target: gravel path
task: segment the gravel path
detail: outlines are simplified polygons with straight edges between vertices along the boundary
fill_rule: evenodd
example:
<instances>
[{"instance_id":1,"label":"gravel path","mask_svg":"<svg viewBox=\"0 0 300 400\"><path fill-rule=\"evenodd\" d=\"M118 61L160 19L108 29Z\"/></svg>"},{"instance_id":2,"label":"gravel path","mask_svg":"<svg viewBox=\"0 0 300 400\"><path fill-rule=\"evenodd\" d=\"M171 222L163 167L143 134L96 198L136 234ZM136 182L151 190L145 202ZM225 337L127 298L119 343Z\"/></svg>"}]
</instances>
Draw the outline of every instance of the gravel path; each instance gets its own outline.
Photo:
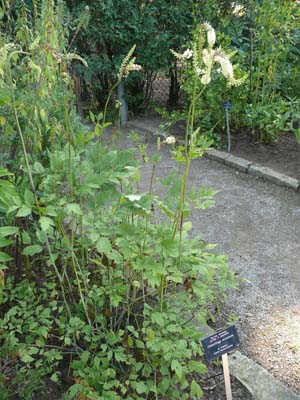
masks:
<instances>
[{"instance_id":1,"label":"gravel path","mask_svg":"<svg viewBox=\"0 0 300 400\"><path fill-rule=\"evenodd\" d=\"M290 190L236 171L229 167L211 160L201 158L192 162L189 179L189 185L197 187L204 185L220 191L215 197L216 203L214 208L204 211L195 210L191 216L194 232L201 233L206 241L219 244L217 252L227 254L231 268L235 270L243 280L238 291L230 293L228 302L224 311L227 315L235 314L237 318L236 324L241 338L241 351L261 365L296 393L300 393L300 245L299 237L300 227L300 198L298 194ZM165 176L174 164L169 154L165 150L157 172L158 176ZM150 175L150 165L144 168L143 180L148 184ZM155 145L150 143L150 151L155 149Z\"/></svg>"}]
</instances>

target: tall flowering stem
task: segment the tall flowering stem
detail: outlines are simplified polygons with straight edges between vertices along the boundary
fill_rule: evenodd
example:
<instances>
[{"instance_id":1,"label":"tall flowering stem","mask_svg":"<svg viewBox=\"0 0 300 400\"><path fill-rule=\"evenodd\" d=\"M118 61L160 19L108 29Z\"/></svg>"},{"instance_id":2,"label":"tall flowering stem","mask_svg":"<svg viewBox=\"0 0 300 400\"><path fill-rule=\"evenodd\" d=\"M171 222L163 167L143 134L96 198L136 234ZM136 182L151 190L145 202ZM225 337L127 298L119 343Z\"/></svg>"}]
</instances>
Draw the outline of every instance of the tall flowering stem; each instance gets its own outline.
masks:
<instances>
[{"instance_id":1,"label":"tall flowering stem","mask_svg":"<svg viewBox=\"0 0 300 400\"><path fill-rule=\"evenodd\" d=\"M123 60L119 69L117 80L117 81L112 87L107 97L104 109L103 124L106 122L106 118L108 105L110 101L112 94L116 88L123 78L127 78L132 71L139 71L141 70L141 66L135 63L136 58L132 56L135 50L136 46L137 45L133 45Z\"/></svg>"},{"instance_id":2,"label":"tall flowering stem","mask_svg":"<svg viewBox=\"0 0 300 400\"><path fill-rule=\"evenodd\" d=\"M189 92L190 100L190 105L188 110L185 139L184 153L184 169L180 193L179 205L175 217L173 227L173 240L179 231L179 258L180 266L182 261L182 243L184 212L184 208L186 199L187 183L191 160L197 157L202 156L204 152L210 145L209 141L204 136L200 134L200 128L195 129L195 114L197 101L203 94L205 90L212 80L212 73L214 69L225 78L229 87L238 86L244 83L247 78L247 75L237 79L234 75L234 67L230 60L230 55L220 48L215 48L216 40L216 33L212 26L208 23L204 23L196 28L191 49L187 49L181 54L171 50L177 60L183 71L183 79L191 83Z\"/></svg>"}]
</instances>

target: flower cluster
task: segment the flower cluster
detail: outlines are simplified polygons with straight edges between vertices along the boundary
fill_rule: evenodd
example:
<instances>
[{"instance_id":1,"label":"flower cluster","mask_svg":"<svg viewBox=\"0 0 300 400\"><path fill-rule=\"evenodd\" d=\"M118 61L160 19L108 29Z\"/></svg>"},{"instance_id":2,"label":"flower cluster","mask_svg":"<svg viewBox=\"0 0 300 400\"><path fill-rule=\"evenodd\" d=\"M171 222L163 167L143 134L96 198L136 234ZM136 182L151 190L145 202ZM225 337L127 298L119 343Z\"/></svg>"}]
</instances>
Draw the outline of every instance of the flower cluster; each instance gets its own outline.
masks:
<instances>
[{"instance_id":1,"label":"flower cluster","mask_svg":"<svg viewBox=\"0 0 300 400\"><path fill-rule=\"evenodd\" d=\"M165 143L171 145L176 143L176 138L173 136L169 136L165 139Z\"/></svg>"},{"instance_id":2,"label":"flower cluster","mask_svg":"<svg viewBox=\"0 0 300 400\"><path fill-rule=\"evenodd\" d=\"M136 57L132 57L133 54L136 46L135 44L130 50L124 59L120 67L118 76L120 80L123 77L128 77L131 71L139 71L143 68L140 65L136 64L135 63Z\"/></svg>"},{"instance_id":3,"label":"flower cluster","mask_svg":"<svg viewBox=\"0 0 300 400\"><path fill-rule=\"evenodd\" d=\"M186 49L182 55L172 50L171 51L180 62L187 62L187 60L192 59L194 71L200 77L202 85L208 85L211 81L211 75L214 64L219 64L219 68L216 72L221 72L227 81L229 86L238 86L245 82L247 75L243 76L242 78L236 79L234 76L234 68L230 60L230 55L225 53L221 48L213 49L216 42L216 33L212 26L208 23L203 23L202 28L206 33L207 48L199 50L196 43L194 41L193 49Z\"/></svg>"},{"instance_id":4,"label":"flower cluster","mask_svg":"<svg viewBox=\"0 0 300 400\"><path fill-rule=\"evenodd\" d=\"M245 6L242 5L234 2L231 5L232 9L232 13L237 17L241 17L245 15L246 11Z\"/></svg>"}]
</instances>

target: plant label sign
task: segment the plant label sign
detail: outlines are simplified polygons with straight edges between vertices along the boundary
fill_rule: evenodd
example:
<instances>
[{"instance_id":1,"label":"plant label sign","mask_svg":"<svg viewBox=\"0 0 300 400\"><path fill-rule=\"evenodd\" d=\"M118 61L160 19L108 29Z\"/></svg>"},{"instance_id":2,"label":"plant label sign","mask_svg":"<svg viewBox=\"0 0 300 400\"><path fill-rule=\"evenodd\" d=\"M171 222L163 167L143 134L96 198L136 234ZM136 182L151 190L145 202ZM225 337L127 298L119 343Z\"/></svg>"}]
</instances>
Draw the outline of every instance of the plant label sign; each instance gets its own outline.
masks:
<instances>
[{"instance_id":1,"label":"plant label sign","mask_svg":"<svg viewBox=\"0 0 300 400\"><path fill-rule=\"evenodd\" d=\"M202 340L202 344L204 351L205 356L208 361L211 361L218 358L223 355L235 349L239 344L239 340L235 325L233 325L225 329L217 331L216 333Z\"/></svg>"},{"instance_id":2,"label":"plant label sign","mask_svg":"<svg viewBox=\"0 0 300 400\"><path fill-rule=\"evenodd\" d=\"M234 325L225 329L217 331L216 333L202 340L202 344L204 351L205 356L208 361L211 361L222 356L222 361L224 377L226 394L226 400L232 400L232 393L230 379L229 366L227 353L235 349L239 345L239 340L235 326Z\"/></svg>"},{"instance_id":3,"label":"plant label sign","mask_svg":"<svg viewBox=\"0 0 300 400\"><path fill-rule=\"evenodd\" d=\"M223 104L224 109L231 109L232 107L232 103L229 101L225 102Z\"/></svg>"}]
</instances>

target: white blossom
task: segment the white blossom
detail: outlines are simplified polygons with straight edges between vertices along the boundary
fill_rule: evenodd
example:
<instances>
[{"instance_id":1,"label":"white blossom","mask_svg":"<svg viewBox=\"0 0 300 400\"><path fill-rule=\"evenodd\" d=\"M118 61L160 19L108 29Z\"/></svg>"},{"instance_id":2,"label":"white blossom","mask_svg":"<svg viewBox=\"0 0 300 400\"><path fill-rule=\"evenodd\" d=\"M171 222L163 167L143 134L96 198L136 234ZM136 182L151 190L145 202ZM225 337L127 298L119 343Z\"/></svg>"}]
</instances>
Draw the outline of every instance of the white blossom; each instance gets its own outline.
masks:
<instances>
[{"instance_id":1,"label":"white blossom","mask_svg":"<svg viewBox=\"0 0 300 400\"><path fill-rule=\"evenodd\" d=\"M182 55L182 57L186 59L190 59L193 55L193 51L191 49L187 49Z\"/></svg>"},{"instance_id":2,"label":"white blossom","mask_svg":"<svg viewBox=\"0 0 300 400\"><path fill-rule=\"evenodd\" d=\"M236 16L239 17L241 17L245 15L246 9L245 11L245 6L242 5L234 2L231 5L231 6L233 9L232 13Z\"/></svg>"},{"instance_id":3,"label":"white blossom","mask_svg":"<svg viewBox=\"0 0 300 400\"><path fill-rule=\"evenodd\" d=\"M216 41L216 35L215 31L210 24L206 22L202 26L206 32L207 38L207 48L202 49L201 54L196 41L193 42L193 48L185 50L183 54L176 53L175 51L171 50L177 59L184 65L186 65L186 60L192 57L192 65L195 74L200 77L200 80L203 85L208 85L211 81L211 74L214 64L219 64L216 69L217 72L222 74L225 78L227 80L228 86L238 86L245 82L248 76L246 73L242 78L235 79L234 74L234 69L230 59L234 54L234 52L227 54L220 48L213 49ZM170 137L164 142L170 144L175 143L175 138L173 139ZM236 9L241 11L241 7ZM236 7L236 3L233 3Z\"/></svg>"},{"instance_id":4,"label":"white blossom","mask_svg":"<svg viewBox=\"0 0 300 400\"><path fill-rule=\"evenodd\" d=\"M209 47L213 47L216 41L216 35L215 31L212 26L208 23L205 23L203 26L204 28L207 32L207 40Z\"/></svg>"},{"instance_id":5,"label":"white blossom","mask_svg":"<svg viewBox=\"0 0 300 400\"><path fill-rule=\"evenodd\" d=\"M165 139L165 143L171 145L171 144L175 144L176 142L176 138L173 136L169 136Z\"/></svg>"},{"instance_id":6,"label":"white blossom","mask_svg":"<svg viewBox=\"0 0 300 400\"><path fill-rule=\"evenodd\" d=\"M207 40L210 47L213 47L214 43L215 45L216 39L216 34L214 29L211 29L207 31Z\"/></svg>"},{"instance_id":7,"label":"white blossom","mask_svg":"<svg viewBox=\"0 0 300 400\"><path fill-rule=\"evenodd\" d=\"M132 64L130 70L133 71L140 71L142 69L141 65L137 64Z\"/></svg>"},{"instance_id":8,"label":"white blossom","mask_svg":"<svg viewBox=\"0 0 300 400\"><path fill-rule=\"evenodd\" d=\"M208 85L211 81L211 79L210 74L206 73L202 76L201 81L201 83L204 85Z\"/></svg>"},{"instance_id":9,"label":"white blossom","mask_svg":"<svg viewBox=\"0 0 300 400\"><path fill-rule=\"evenodd\" d=\"M228 58L220 58L219 62L220 62L221 67L221 71L225 78L232 82L233 78L233 68L232 64Z\"/></svg>"},{"instance_id":10,"label":"white blossom","mask_svg":"<svg viewBox=\"0 0 300 400\"><path fill-rule=\"evenodd\" d=\"M203 49L202 54L204 64L207 66L209 65L211 60L210 59L210 55L207 49Z\"/></svg>"}]
</instances>

